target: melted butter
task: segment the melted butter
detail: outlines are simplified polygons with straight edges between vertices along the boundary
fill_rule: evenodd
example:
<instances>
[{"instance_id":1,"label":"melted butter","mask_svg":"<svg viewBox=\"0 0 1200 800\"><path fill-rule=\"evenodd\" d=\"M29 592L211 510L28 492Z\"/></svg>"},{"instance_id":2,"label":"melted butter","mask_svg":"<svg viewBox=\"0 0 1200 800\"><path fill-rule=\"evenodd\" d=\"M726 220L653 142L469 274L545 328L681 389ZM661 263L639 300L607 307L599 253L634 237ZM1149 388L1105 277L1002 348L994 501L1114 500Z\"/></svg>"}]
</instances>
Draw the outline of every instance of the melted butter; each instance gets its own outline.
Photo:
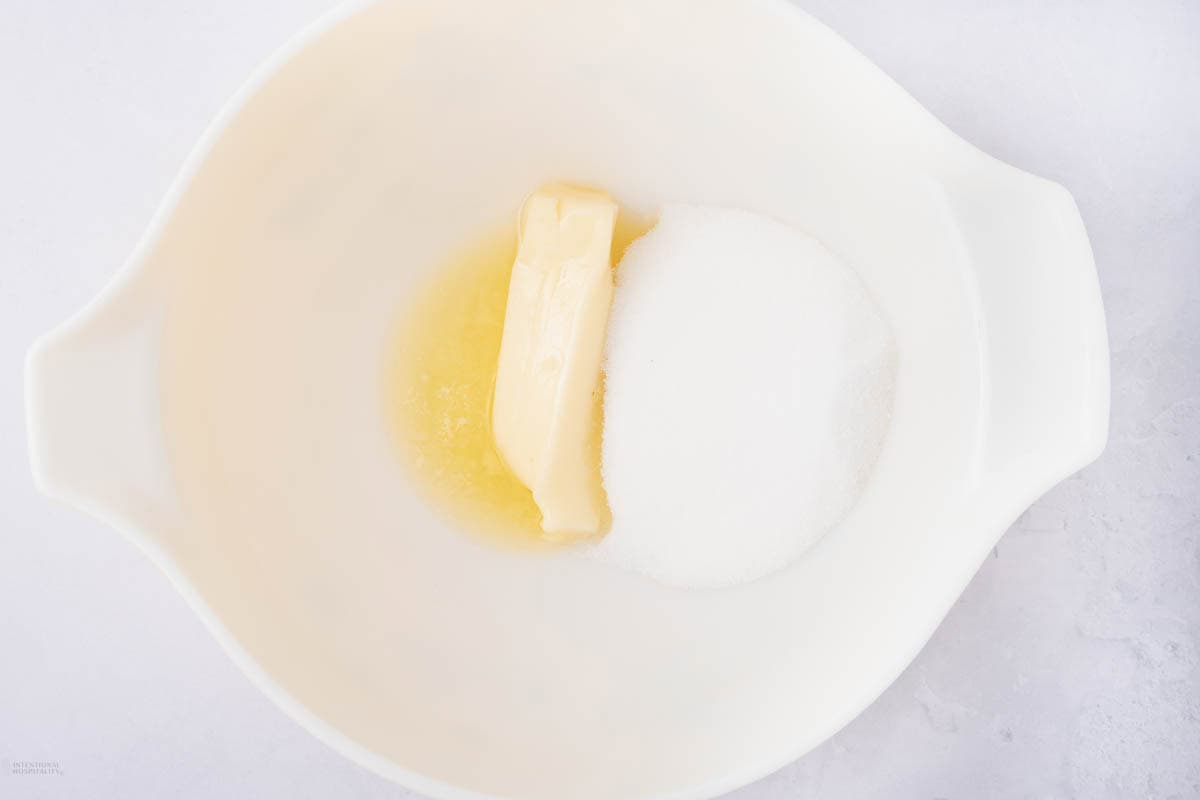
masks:
<instances>
[{"instance_id":1,"label":"melted butter","mask_svg":"<svg viewBox=\"0 0 1200 800\"><path fill-rule=\"evenodd\" d=\"M491 424L491 408L510 277L516 250L516 230L514 225L486 232L450 256L402 311L389 347L384 400L388 426L403 464L428 500L460 527L492 543L512 547L549 547L540 526L541 516L529 490L513 475L496 451ZM620 213L615 227L612 252L618 262L628 244L651 228L652 222ZM599 475L601 450L603 374L594 397L592 434L589 440L589 454Z\"/></svg>"}]
</instances>

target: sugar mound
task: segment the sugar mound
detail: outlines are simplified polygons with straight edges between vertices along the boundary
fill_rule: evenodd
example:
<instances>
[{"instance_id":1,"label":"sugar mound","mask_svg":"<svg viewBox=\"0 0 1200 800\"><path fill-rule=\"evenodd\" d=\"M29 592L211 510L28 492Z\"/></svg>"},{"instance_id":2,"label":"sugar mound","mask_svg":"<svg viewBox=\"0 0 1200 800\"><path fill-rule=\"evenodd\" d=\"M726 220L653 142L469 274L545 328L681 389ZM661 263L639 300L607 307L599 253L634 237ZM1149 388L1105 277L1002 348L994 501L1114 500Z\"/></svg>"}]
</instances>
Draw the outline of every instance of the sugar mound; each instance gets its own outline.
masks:
<instances>
[{"instance_id":1,"label":"sugar mound","mask_svg":"<svg viewBox=\"0 0 1200 800\"><path fill-rule=\"evenodd\" d=\"M786 566L836 524L853 506L878 456L890 420L896 362L891 330L856 275L817 241L785 225L744 211L690 206L667 206L657 226L630 247L619 266L607 342L602 473L613 518L611 530L588 554L676 586L719 587L753 580Z\"/></svg>"}]
</instances>

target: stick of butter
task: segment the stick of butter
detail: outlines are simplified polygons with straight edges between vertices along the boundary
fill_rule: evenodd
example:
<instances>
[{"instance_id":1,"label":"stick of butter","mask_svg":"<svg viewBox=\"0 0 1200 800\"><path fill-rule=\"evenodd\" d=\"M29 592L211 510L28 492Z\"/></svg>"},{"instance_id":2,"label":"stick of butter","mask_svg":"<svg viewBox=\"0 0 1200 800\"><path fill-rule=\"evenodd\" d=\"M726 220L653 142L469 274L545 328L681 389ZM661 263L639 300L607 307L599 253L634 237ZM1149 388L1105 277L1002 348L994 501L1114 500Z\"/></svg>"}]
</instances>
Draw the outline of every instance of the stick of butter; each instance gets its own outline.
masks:
<instances>
[{"instance_id":1,"label":"stick of butter","mask_svg":"<svg viewBox=\"0 0 1200 800\"><path fill-rule=\"evenodd\" d=\"M511 275L492 410L493 433L499 453L519 480L529 487L542 516L542 528L550 538L568 538L598 533L606 512L597 455L589 444L613 288L611 249L617 206L607 194L565 186L546 186L527 198L520 215L518 249Z\"/></svg>"}]
</instances>

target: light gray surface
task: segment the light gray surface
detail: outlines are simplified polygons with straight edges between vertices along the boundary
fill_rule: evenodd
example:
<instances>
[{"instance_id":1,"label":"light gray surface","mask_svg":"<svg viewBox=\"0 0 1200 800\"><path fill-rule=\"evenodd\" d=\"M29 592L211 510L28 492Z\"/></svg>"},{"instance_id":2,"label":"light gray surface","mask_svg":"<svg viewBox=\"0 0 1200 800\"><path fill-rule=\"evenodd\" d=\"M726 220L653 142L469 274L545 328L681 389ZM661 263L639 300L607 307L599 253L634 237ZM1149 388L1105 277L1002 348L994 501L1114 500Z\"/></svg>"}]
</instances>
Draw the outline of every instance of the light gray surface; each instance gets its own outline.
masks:
<instances>
[{"instance_id":1,"label":"light gray surface","mask_svg":"<svg viewBox=\"0 0 1200 800\"><path fill-rule=\"evenodd\" d=\"M880 700L836 737L800 762L731 796L741 800L796 798L1200 798L1200 4L1193 2L918 2L806 0L800 3L856 44L960 134L1002 159L1061 182L1075 194L1092 237L1108 314L1113 360L1113 424L1103 460L1048 494L1014 525L919 658ZM125 259L201 129L257 62L330 3L326 0L216 0L195 4L124 0L8 0L0 14L0 798L414 798L334 754L282 715L238 673L162 576L136 550L102 525L36 495L26 464L21 368L27 344L89 299ZM11 761L57 761L61 775L13 775Z\"/></svg>"}]
</instances>

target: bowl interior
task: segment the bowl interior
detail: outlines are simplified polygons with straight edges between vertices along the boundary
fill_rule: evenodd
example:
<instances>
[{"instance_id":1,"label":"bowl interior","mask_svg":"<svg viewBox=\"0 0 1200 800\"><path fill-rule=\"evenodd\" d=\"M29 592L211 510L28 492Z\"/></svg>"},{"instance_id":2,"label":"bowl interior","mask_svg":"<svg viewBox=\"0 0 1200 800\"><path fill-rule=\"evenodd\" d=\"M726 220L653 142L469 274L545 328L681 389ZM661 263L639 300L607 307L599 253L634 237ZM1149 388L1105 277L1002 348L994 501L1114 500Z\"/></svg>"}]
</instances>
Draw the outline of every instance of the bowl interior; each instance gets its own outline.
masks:
<instances>
[{"instance_id":1,"label":"bowl interior","mask_svg":"<svg viewBox=\"0 0 1200 800\"><path fill-rule=\"evenodd\" d=\"M534 798L642 796L737 784L796 756L844 723L891 680L937 623L964 570L944 513L965 495L978 444L981 369L976 314L964 253L937 182L921 166L930 148L946 147L949 137L892 84L818 24L780 3L385 2L355 14L308 44L255 93L214 146L149 257L148 268L171 272L161 389L172 469L189 521L164 544L236 641L284 691L337 731L397 770L477 792ZM566 554L517 554L490 548L452 530L415 494L391 446L380 407L387 337L407 297L453 247L512 215L529 189L554 179L607 188L626 207L648 214L668 200L744 207L792 223L820 239L860 273L894 326L900 361L894 420L881 459L858 508L823 543L788 569L751 585L713 592L678 591ZM738 324L713 308L713 324Z\"/></svg>"}]
</instances>

